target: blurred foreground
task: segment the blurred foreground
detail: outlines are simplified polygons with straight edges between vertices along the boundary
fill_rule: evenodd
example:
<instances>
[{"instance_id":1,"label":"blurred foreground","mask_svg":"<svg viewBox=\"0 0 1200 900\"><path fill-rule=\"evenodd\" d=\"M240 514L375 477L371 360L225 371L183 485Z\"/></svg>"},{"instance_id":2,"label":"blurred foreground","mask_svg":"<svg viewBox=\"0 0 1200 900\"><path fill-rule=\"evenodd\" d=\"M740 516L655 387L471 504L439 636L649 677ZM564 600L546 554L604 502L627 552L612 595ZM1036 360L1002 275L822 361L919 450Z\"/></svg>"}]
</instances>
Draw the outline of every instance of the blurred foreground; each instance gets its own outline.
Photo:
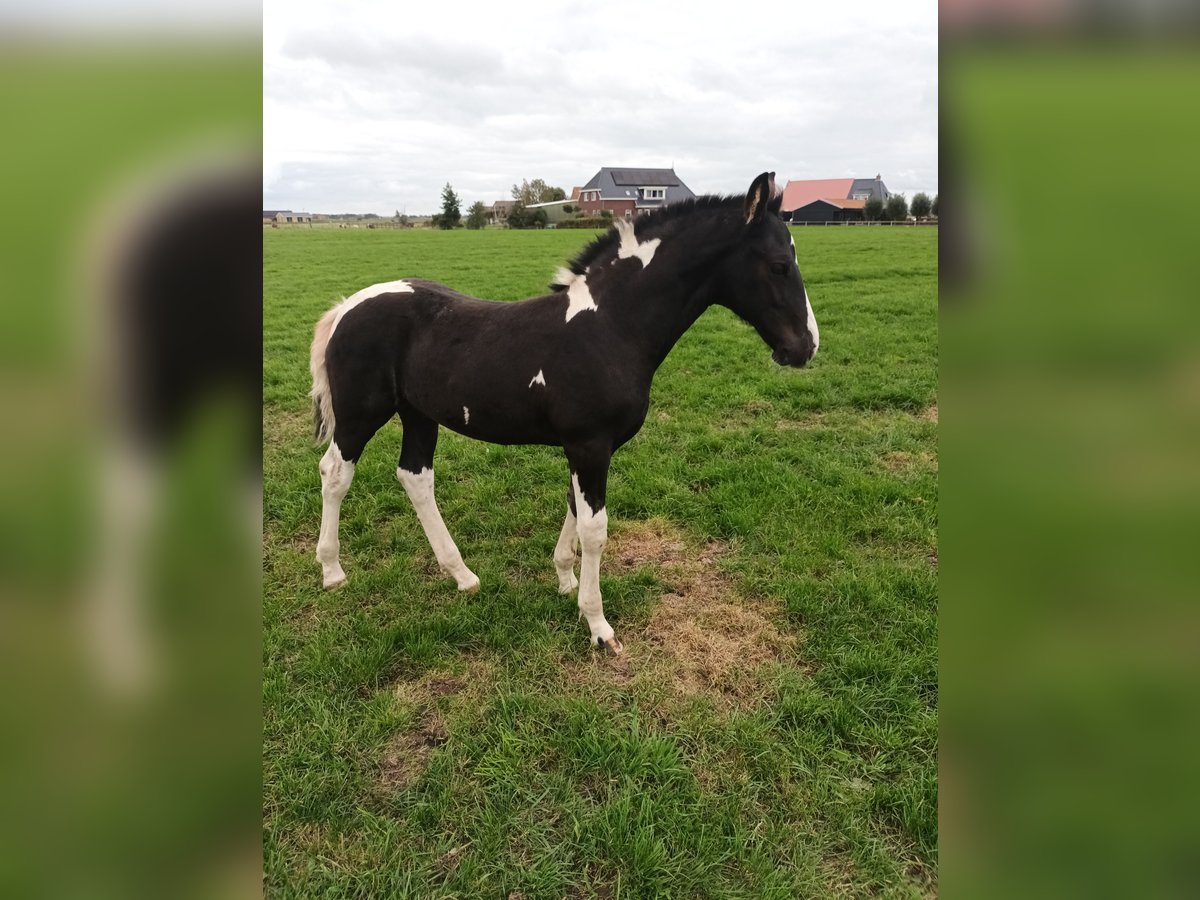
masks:
<instances>
[{"instance_id":1,"label":"blurred foreground","mask_svg":"<svg viewBox=\"0 0 1200 900\"><path fill-rule=\"evenodd\" d=\"M943 6L942 87L941 546L941 886L948 896L1012 897L1193 896L1200 881L1200 846L1197 691L1200 686L1200 558L1200 315L1195 248L1200 186L1193 174L1200 135L1200 59L1194 39L1195 12L1175 4L959 4Z\"/></svg>"},{"instance_id":2,"label":"blurred foreground","mask_svg":"<svg viewBox=\"0 0 1200 900\"><path fill-rule=\"evenodd\" d=\"M0 223L0 408L6 439L0 485L0 659L5 683L0 714L0 896L251 896L259 892L260 647L259 552L261 474L258 417L261 303L260 186L261 95L257 33L219 29L185 40L169 27L135 38L110 23L104 39L56 34L6 9L0 48L1 194L7 202Z\"/></svg>"}]
</instances>

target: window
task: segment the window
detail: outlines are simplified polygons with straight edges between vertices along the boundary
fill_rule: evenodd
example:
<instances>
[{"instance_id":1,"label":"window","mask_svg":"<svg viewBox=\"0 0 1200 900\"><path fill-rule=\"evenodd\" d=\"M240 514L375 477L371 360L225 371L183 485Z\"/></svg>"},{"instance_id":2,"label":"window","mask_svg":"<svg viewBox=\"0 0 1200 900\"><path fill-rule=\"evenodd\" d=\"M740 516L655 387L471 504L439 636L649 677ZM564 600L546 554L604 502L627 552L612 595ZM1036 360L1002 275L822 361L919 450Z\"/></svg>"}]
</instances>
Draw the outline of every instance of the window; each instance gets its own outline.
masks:
<instances>
[{"instance_id":1,"label":"window","mask_svg":"<svg viewBox=\"0 0 1200 900\"><path fill-rule=\"evenodd\" d=\"M642 189L644 199L665 199L665 188L661 187L646 187Z\"/></svg>"}]
</instances>

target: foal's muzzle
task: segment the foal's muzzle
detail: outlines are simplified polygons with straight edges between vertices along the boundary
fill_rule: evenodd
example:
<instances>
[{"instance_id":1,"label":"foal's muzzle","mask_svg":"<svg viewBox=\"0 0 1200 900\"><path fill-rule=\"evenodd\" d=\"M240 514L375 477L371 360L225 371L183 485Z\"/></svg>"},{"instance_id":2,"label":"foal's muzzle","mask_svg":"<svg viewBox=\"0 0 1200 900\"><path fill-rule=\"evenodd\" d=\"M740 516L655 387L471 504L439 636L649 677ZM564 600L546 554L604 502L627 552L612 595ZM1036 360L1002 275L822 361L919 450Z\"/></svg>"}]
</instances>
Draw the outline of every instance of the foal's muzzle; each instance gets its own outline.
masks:
<instances>
[{"instance_id":1,"label":"foal's muzzle","mask_svg":"<svg viewBox=\"0 0 1200 900\"><path fill-rule=\"evenodd\" d=\"M775 348L772 353L772 358L774 362L780 365L798 368L803 367L813 358L814 352L811 345L804 347L791 349L783 347Z\"/></svg>"}]
</instances>

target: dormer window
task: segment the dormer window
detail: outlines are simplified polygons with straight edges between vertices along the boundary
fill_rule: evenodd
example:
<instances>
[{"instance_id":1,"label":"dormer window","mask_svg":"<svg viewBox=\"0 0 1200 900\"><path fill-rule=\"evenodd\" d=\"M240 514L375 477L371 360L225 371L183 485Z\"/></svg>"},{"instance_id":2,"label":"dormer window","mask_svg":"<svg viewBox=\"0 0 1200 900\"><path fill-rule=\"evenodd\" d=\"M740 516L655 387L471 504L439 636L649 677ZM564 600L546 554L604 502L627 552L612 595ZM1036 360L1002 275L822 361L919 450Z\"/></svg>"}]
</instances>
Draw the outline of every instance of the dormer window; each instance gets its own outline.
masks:
<instances>
[{"instance_id":1,"label":"dormer window","mask_svg":"<svg viewBox=\"0 0 1200 900\"><path fill-rule=\"evenodd\" d=\"M660 200L665 199L665 187L642 187L643 199L650 200Z\"/></svg>"}]
</instances>

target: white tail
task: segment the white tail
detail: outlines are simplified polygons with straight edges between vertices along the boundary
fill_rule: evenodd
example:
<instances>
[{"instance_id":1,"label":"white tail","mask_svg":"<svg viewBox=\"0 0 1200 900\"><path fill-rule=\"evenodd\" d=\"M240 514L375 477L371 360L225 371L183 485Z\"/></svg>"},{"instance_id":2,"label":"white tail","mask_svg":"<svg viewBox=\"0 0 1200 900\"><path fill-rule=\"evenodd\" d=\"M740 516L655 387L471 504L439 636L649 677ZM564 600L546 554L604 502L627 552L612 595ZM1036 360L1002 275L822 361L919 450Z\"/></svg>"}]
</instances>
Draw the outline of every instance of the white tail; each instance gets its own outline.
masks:
<instances>
[{"instance_id":1,"label":"white tail","mask_svg":"<svg viewBox=\"0 0 1200 900\"><path fill-rule=\"evenodd\" d=\"M314 417L314 438L317 443L322 443L331 438L334 431L335 423L330 386L327 373L325 356L327 347L342 308L342 304L338 304L323 315L315 326L313 341L310 354L310 368L313 383L311 393Z\"/></svg>"}]
</instances>

